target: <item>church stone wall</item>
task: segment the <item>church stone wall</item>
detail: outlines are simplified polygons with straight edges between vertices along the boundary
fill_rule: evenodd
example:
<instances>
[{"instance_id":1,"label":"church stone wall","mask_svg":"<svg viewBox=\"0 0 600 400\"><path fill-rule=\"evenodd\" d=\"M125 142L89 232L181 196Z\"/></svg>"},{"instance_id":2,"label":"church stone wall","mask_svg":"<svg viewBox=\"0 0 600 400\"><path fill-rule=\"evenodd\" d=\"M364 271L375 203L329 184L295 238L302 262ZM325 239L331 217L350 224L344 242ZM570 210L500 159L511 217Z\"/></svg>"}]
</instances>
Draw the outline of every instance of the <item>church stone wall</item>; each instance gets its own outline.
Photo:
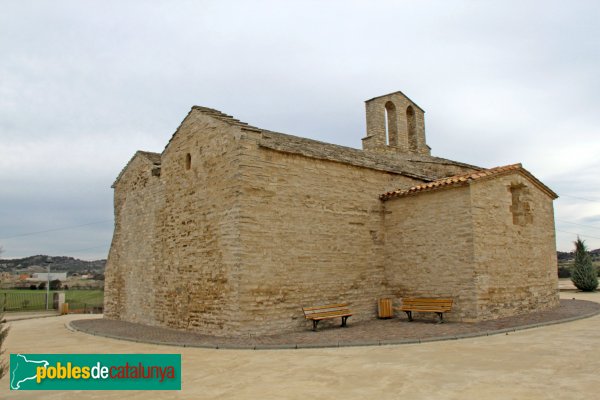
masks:
<instances>
[{"instance_id":1,"label":"church stone wall","mask_svg":"<svg viewBox=\"0 0 600 400\"><path fill-rule=\"evenodd\" d=\"M236 332L238 325L238 304L236 299L237 277L236 272L240 265L239 250L239 233L236 223L239 212L237 201L239 194L237 175L238 167L237 138L228 125L193 112L184 121L162 156L160 178L151 176L151 165L134 160L115 186L115 231L107 268L105 317L181 329L187 329L215 335ZM141 179L152 183L140 184Z\"/></svg>"},{"instance_id":2,"label":"church stone wall","mask_svg":"<svg viewBox=\"0 0 600 400\"><path fill-rule=\"evenodd\" d=\"M164 204L163 186L158 177L151 175L152 164L139 153L132 160L124 174L115 186L114 200L115 210L115 229L105 274L105 314L107 318L121 319L133 322L152 324L155 318L156 297L148 294L157 292L158 261L162 258L156 244L159 236L156 228L160 212Z\"/></svg>"},{"instance_id":3,"label":"church stone wall","mask_svg":"<svg viewBox=\"0 0 600 400\"><path fill-rule=\"evenodd\" d=\"M228 125L207 117L192 110L162 155L161 179L165 188L165 206L162 212L157 229L160 264L157 278L162 282L154 294L157 298L156 324L182 329L187 329L215 335L222 335L226 332L235 332L237 319L236 282L236 271L240 262L237 252L240 238L236 223L239 211L238 196L237 161L238 157L236 140Z\"/></svg>"},{"instance_id":4,"label":"church stone wall","mask_svg":"<svg viewBox=\"0 0 600 400\"><path fill-rule=\"evenodd\" d=\"M517 173L508 175L489 180L476 181L472 186L474 241L478 314L478 319L491 319L551 308L558 305L558 286L553 207L552 199L529 180Z\"/></svg>"},{"instance_id":5,"label":"church stone wall","mask_svg":"<svg viewBox=\"0 0 600 400\"><path fill-rule=\"evenodd\" d=\"M487 320L552 308L558 305L558 288L552 199L529 180L518 173L475 181L468 186L444 189L391 199L385 202L385 246L387 282L394 297L452 297L455 301L455 308L448 318L466 321Z\"/></svg>"},{"instance_id":6,"label":"church stone wall","mask_svg":"<svg viewBox=\"0 0 600 400\"><path fill-rule=\"evenodd\" d=\"M386 279L390 295L397 299L404 297L448 297L454 299L454 311L446 316L447 320L472 319L476 318L477 309L475 303L476 297L473 242L473 229L469 186L439 190L391 199L384 202L385 245L384 250L385 257ZM419 318L431 316L424 313Z\"/></svg>"},{"instance_id":7,"label":"church stone wall","mask_svg":"<svg viewBox=\"0 0 600 400\"><path fill-rule=\"evenodd\" d=\"M305 329L310 325L303 317L301 307L342 302L349 302L354 313L351 322L375 318L377 300L386 284L385 265L382 256L384 234L380 216L382 206L377 194L398 187L409 187L415 184L415 180L399 175L257 147L255 143L249 141L240 171L243 179L241 202L240 226L243 266L239 289L240 308L245 311L239 317L244 330L256 334ZM323 321L323 325L340 323L336 321Z\"/></svg>"}]
</instances>

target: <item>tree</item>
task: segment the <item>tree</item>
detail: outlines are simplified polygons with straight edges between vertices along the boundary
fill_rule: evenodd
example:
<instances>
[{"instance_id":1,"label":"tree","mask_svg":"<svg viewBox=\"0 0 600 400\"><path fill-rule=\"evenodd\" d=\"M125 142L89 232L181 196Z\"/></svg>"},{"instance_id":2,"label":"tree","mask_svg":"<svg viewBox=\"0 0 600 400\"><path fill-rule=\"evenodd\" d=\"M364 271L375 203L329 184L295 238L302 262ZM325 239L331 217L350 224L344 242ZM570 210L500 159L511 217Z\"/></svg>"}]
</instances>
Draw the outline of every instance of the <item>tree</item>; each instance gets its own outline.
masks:
<instances>
[{"instance_id":1,"label":"tree","mask_svg":"<svg viewBox=\"0 0 600 400\"><path fill-rule=\"evenodd\" d=\"M596 290L599 283L597 273L592 263L591 257L583 240L578 237L574 243L575 245L575 259L571 279L575 286L582 291L590 292Z\"/></svg>"},{"instance_id":2,"label":"tree","mask_svg":"<svg viewBox=\"0 0 600 400\"><path fill-rule=\"evenodd\" d=\"M93 279L96 280L104 281L105 279L105 275L102 273L96 273L93 275Z\"/></svg>"},{"instance_id":3,"label":"tree","mask_svg":"<svg viewBox=\"0 0 600 400\"><path fill-rule=\"evenodd\" d=\"M46 288L46 282L41 282L40 284L39 282L38 289L39 290L45 290Z\"/></svg>"},{"instance_id":4,"label":"tree","mask_svg":"<svg viewBox=\"0 0 600 400\"><path fill-rule=\"evenodd\" d=\"M61 281L59 279L55 279L55 280L50 281L50 287L49 285L50 290L60 290L62 285Z\"/></svg>"}]
</instances>

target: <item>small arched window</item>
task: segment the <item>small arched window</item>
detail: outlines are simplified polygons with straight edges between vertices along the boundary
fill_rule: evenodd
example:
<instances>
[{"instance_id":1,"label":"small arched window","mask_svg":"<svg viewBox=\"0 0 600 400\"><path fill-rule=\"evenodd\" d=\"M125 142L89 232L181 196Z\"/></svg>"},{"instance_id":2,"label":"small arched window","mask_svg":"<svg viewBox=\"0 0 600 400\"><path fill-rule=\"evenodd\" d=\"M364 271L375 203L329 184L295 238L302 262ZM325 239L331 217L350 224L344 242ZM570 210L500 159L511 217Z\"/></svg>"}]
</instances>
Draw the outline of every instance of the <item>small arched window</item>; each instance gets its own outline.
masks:
<instances>
[{"instance_id":1,"label":"small arched window","mask_svg":"<svg viewBox=\"0 0 600 400\"><path fill-rule=\"evenodd\" d=\"M396 108L394 104L390 101L385 103L385 128L386 144L392 146L398 146L398 132L397 121Z\"/></svg>"},{"instance_id":2,"label":"small arched window","mask_svg":"<svg viewBox=\"0 0 600 400\"><path fill-rule=\"evenodd\" d=\"M186 170L190 170L191 166L191 154L189 153L187 153L185 159L185 168Z\"/></svg>"},{"instance_id":3,"label":"small arched window","mask_svg":"<svg viewBox=\"0 0 600 400\"><path fill-rule=\"evenodd\" d=\"M408 139L408 143L409 149L414 151L417 150L418 145L417 141L416 124L416 118L415 113L413 108L410 104L406 110L407 121Z\"/></svg>"}]
</instances>

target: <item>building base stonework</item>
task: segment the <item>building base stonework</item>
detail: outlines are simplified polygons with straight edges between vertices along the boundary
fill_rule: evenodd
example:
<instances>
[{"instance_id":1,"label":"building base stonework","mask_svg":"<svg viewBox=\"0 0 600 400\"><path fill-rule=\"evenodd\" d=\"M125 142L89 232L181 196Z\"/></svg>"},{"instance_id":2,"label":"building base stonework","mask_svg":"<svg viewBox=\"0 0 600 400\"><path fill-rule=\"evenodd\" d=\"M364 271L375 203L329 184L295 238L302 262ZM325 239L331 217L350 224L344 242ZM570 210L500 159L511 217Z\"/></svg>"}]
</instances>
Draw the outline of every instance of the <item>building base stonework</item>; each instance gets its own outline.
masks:
<instances>
[{"instance_id":1,"label":"building base stonework","mask_svg":"<svg viewBox=\"0 0 600 400\"><path fill-rule=\"evenodd\" d=\"M377 318L377 299L387 296L453 297L456 307L445 319L459 321L484 321L558 306L553 206L556 195L520 165L486 169L433 156L425 142L423 111L399 91L367 101L367 135L360 150L254 128L218 111L194 106L161 154L138 151L115 181L115 230L106 270L105 318L193 331L214 336L264 335L308 328L300 307L342 302L350 303L354 314L350 322Z\"/></svg>"}]
</instances>

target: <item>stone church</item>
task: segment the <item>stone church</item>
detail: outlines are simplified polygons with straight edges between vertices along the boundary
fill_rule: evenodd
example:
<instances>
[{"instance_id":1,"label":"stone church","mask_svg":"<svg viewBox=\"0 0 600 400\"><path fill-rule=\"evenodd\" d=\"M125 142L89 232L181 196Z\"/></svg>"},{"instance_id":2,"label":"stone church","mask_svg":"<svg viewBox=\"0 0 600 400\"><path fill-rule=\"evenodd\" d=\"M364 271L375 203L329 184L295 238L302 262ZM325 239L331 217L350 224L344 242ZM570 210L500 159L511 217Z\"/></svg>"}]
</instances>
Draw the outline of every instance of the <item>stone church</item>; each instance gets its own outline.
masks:
<instances>
[{"instance_id":1,"label":"stone church","mask_svg":"<svg viewBox=\"0 0 600 400\"><path fill-rule=\"evenodd\" d=\"M272 334L310 328L300 307L349 301L354 314L349 323L376 318L376 307L379 297L453 297L455 306L446 319L458 321L482 321L558 306L553 200L558 196L519 164L488 169L432 156L425 137L424 111L400 91L366 101L366 133L360 150L257 128L214 109L193 106L161 154L137 151L114 182L115 229L106 270L105 317L223 336Z\"/></svg>"}]
</instances>

